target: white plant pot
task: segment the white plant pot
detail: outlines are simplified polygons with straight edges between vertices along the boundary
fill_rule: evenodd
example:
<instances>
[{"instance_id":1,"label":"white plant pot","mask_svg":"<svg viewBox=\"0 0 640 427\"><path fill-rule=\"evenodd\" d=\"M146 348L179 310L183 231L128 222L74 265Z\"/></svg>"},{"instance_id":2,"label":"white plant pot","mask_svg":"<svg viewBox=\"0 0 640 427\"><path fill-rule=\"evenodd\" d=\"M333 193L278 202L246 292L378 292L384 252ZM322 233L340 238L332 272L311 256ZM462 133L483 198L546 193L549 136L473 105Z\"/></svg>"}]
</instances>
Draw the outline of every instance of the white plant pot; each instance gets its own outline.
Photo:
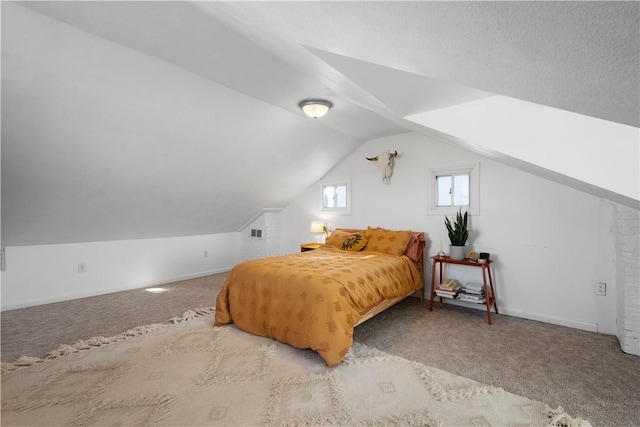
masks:
<instances>
[{"instance_id":1,"label":"white plant pot","mask_svg":"<svg viewBox=\"0 0 640 427\"><path fill-rule=\"evenodd\" d=\"M465 249L466 251L466 246L458 246L450 245L450 258L456 260L464 260L466 257Z\"/></svg>"}]
</instances>

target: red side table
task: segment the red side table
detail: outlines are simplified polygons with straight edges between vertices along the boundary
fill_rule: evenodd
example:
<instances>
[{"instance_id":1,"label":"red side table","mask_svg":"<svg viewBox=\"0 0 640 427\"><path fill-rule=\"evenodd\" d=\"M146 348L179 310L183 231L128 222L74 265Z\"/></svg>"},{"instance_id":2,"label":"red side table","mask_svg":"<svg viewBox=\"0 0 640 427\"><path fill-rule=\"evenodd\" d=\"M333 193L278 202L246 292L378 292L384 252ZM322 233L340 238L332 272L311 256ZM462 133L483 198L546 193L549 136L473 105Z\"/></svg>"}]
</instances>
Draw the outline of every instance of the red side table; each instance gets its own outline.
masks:
<instances>
[{"instance_id":1,"label":"red side table","mask_svg":"<svg viewBox=\"0 0 640 427\"><path fill-rule=\"evenodd\" d=\"M433 264L432 264L431 287L430 305L429 308L431 312L433 307L433 302L436 296L435 289L435 279L437 266L439 265L439 283L443 283L443 269L445 264L454 264L475 267L480 267L482 271L483 284L485 293L485 301L488 324L492 324L491 315L491 307L493 306L496 314L498 314L497 302L495 296L491 270L492 259L484 263L480 263L469 259L459 260L452 259L446 256L432 256ZM442 297L440 297L440 302L442 302Z\"/></svg>"}]
</instances>

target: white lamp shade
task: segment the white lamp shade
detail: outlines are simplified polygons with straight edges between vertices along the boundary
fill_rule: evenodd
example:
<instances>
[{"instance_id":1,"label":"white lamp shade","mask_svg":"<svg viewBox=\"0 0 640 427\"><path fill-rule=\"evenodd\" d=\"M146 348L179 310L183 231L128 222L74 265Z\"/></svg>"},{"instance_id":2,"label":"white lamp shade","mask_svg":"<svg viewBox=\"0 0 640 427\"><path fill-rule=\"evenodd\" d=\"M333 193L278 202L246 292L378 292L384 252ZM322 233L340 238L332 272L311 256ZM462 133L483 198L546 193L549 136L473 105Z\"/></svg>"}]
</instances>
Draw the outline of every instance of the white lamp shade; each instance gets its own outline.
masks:
<instances>
[{"instance_id":1,"label":"white lamp shade","mask_svg":"<svg viewBox=\"0 0 640 427\"><path fill-rule=\"evenodd\" d=\"M324 233L325 223L322 221L312 221L310 228L310 232L313 233Z\"/></svg>"}]
</instances>

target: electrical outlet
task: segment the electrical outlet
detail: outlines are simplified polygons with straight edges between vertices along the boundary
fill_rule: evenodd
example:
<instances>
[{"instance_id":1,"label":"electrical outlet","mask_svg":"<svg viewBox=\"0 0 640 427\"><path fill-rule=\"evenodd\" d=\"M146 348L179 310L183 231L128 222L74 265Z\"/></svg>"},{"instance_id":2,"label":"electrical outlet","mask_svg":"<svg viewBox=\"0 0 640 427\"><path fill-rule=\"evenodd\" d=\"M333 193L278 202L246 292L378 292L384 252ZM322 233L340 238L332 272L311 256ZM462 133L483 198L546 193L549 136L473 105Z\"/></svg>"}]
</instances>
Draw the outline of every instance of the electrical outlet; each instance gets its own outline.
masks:
<instances>
[{"instance_id":1,"label":"electrical outlet","mask_svg":"<svg viewBox=\"0 0 640 427\"><path fill-rule=\"evenodd\" d=\"M78 266L78 271L79 273L83 273L86 272L86 264L84 263L79 263Z\"/></svg>"},{"instance_id":2,"label":"electrical outlet","mask_svg":"<svg viewBox=\"0 0 640 427\"><path fill-rule=\"evenodd\" d=\"M606 283L602 282L598 282L596 285L595 294L598 296L606 296Z\"/></svg>"}]
</instances>

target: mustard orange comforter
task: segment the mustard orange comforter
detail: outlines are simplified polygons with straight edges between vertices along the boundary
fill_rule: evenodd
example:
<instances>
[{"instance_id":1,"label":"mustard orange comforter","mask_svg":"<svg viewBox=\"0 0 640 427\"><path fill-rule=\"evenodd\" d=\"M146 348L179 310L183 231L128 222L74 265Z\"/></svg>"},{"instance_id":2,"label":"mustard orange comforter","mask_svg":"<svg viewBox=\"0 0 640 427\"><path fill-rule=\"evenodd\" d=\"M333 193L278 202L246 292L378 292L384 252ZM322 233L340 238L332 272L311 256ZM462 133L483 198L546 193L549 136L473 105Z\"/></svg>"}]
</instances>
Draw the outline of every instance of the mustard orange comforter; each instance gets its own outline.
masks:
<instances>
[{"instance_id":1,"label":"mustard orange comforter","mask_svg":"<svg viewBox=\"0 0 640 427\"><path fill-rule=\"evenodd\" d=\"M310 348L316 351L329 366L340 364L353 342L353 330L365 311L385 299L408 294L422 285L419 272L414 263L406 256L395 256L374 252L352 252L340 250L334 247L324 246L317 250L244 262L235 266L227 277L223 287L216 300L215 326L233 323L240 329L258 335L272 338L299 348Z\"/></svg>"}]
</instances>

